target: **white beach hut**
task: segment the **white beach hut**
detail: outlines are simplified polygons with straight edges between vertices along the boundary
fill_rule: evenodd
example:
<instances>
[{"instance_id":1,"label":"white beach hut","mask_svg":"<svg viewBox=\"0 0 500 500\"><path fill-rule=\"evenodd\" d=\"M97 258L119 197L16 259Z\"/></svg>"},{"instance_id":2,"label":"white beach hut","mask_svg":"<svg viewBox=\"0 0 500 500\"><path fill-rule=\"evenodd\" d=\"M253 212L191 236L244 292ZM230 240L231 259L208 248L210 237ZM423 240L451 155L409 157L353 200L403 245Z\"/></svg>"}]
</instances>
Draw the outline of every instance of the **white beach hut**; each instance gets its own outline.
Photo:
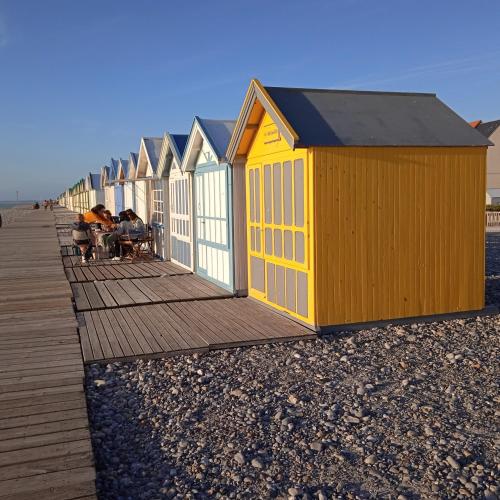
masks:
<instances>
[{"instance_id":1,"label":"white beach hut","mask_svg":"<svg viewBox=\"0 0 500 500\"><path fill-rule=\"evenodd\" d=\"M180 165L188 136L186 135L165 133L163 140L158 163L156 173L152 182L152 212L151 223L154 242L155 253L165 260L171 259L170 211L170 205L169 176L172 164L175 160L175 165Z\"/></svg>"},{"instance_id":2,"label":"white beach hut","mask_svg":"<svg viewBox=\"0 0 500 500\"><path fill-rule=\"evenodd\" d=\"M127 174L124 180L124 209L131 209L135 212L135 180L137 160L137 153L130 153L128 161L128 167Z\"/></svg>"},{"instance_id":3,"label":"white beach hut","mask_svg":"<svg viewBox=\"0 0 500 500\"><path fill-rule=\"evenodd\" d=\"M94 173L89 173L85 180L85 188L88 194L87 201L88 199L88 205L85 210L89 210L93 207L98 204L104 204L104 192L101 187L100 178L100 174Z\"/></svg>"},{"instance_id":4,"label":"white beach hut","mask_svg":"<svg viewBox=\"0 0 500 500\"><path fill-rule=\"evenodd\" d=\"M169 178L169 220L170 242L170 257L172 261L190 270L194 269L193 239L192 196L192 172L183 172L181 168L183 152L188 136L178 136L166 134L168 139L168 152L165 163L163 166L163 175Z\"/></svg>"},{"instance_id":5,"label":"white beach hut","mask_svg":"<svg viewBox=\"0 0 500 500\"><path fill-rule=\"evenodd\" d=\"M155 176L163 138L155 137L143 137L141 140L137 161L135 176L135 198L136 212L141 219L146 223L150 223L151 213L151 180Z\"/></svg>"},{"instance_id":6,"label":"white beach hut","mask_svg":"<svg viewBox=\"0 0 500 500\"><path fill-rule=\"evenodd\" d=\"M112 184L110 166L103 166L101 169L101 188L104 193L104 204L106 208L112 211L114 210L115 203L114 194L114 184Z\"/></svg>"},{"instance_id":7,"label":"white beach hut","mask_svg":"<svg viewBox=\"0 0 500 500\"><path fill-rule=\"evenodd\" d=\"M234 120L218 120L195 117L181 165L181 172L193 174L194 240L194 270L199 275L230 291L245 294L247 289L246 280L240 280L234 270L246 266L246 252L242 251L235 252L233 232L233 174L231 165L225 160L225 153L236 123Z\"/></svg>"}]
</instances>

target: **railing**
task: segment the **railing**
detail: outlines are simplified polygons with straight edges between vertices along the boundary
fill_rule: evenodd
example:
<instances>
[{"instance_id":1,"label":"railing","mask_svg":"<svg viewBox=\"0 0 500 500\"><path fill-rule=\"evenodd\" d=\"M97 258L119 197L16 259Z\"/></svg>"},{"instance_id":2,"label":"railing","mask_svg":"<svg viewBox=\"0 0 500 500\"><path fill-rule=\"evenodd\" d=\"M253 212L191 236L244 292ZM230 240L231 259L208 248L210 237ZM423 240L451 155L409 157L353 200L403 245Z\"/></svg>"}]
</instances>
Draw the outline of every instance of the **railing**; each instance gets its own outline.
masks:
<instances>
[{"instance_id":1,"label":"railing","mask_svg":"<svg viewBox=\"0 0 500 500\"><path fill-rule=\"evenodd\" d=\"M487 211L486 214L486 227L500 227L500 211Z\"/></svg>"}]
</instances>

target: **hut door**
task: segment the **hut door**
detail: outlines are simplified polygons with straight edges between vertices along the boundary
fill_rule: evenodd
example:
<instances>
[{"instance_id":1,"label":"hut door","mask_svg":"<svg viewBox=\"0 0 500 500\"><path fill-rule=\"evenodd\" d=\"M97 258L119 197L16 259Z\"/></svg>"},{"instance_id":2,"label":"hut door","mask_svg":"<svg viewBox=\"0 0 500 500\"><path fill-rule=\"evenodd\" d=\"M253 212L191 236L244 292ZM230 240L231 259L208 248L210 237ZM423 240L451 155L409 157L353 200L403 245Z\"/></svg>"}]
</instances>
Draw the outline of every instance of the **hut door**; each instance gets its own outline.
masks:
<instances>
[{"instance_id":1,"label":"hut door","mask_svg":"<svg viewBox=\"0 0 500 500\"><path fill-rule=\"evenodd\" d=\"M299 153L286 155L280 154L270 158L264 164L251 164L247 166L247 206L249 265L249 294L299 318L309 320L309 278L310 268L307 248L308 232L306 205L306 166L304 157Z\"/></svg>"},{"instance_id":2,"label":"hut door","mask_svg":"<svg viewBox=\"0 0 500 500\"><path fill-rule=\"evenodd\" d=\"M189 176L186 175L181 177L170 180L170 203L171 225L170 229L171 233L171 258L178 263L192 270L191 243L191 221L190 217L191 211L191 197L190 193L191 187L189 181Z\"/></svg>"},{"instance_id":3,"label":"hut door","mask_svg":"<svg viewBox=\"0 0 500 500\"><path fill-rule=\"evenodd\" d=\"M213 165L206 167L198 167L195 174L196 244L196 272L202 276L226 288L232 289L232 269L230 255L228 209L228 169L226 165Z\"/></svg>"},{"instance_id":4,"label":"hut door","mask_svg":"<svg viewBox=\"0 0 500 500\"><path fill-rule=\"evenodd\" d=\"M256 164L247 166L247 221L247 225L249 248L249 281L253 296L260 298L265 299L265 266L262 239L263 232L262 203L261 195L262 187L262 171L261 164Z\"/></svg>"}]
</instances>

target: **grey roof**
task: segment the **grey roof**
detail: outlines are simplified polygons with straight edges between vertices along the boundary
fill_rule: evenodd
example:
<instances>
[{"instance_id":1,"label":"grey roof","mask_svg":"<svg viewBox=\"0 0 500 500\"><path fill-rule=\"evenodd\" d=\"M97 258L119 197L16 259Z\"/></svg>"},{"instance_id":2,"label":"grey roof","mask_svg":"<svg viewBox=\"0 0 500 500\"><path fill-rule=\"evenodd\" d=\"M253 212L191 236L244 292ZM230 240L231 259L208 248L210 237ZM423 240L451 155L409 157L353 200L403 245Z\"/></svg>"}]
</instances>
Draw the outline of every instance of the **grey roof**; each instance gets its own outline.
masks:
<instances>
[{"instance_id":1,"label":"grey roof","mask_svg":"<svg viewBox=\"0 0 500 500\"><path fill-rule=\"evenodd\" d=\"M156 174L157 167L161 149L162 142L162 138L152 137L145 137L144 140L148 155L151 165L154 174Z\"/></svg>"},{"instance_id":2,"label":"grey roof","mask_svg":"<svg viewBox=\"0 0 500 500\"><path fill-rule=\"evenodd\" d=\"M112 181L116 179L118 172L118 160L111 158L110 162L109 171L109 178L108 176L109 181Z\"/></svg>"},{"instance_id":3,"label":"grey roof","mask_svg":"<svg viewBox=\"0 0 500 500\"><path fill-rule=\"evenodd\" d=\"M100 181L101 175L96 173L90 173L90 180L92 189L100 189Z\"/></svg>"},{"instance_id":4,"label":"grey roof","mask_svg":"<svg viewBox=\"0 0 500 500\"><path fill-rule=\"evenodd\" d=\"M476 130L483 134L484 136L489 138L495 131L499 126L500 128L500 120L494 120L496 121L485 122L481 122L476 128Z\"/></svg>"},{"instance_id":5,"label":"grey roof","mask_svg":"<svg viewBox=\"0 0 500 500\"><path fill-rule=\"evenodd\" d=\"M236 124L236 120L227 120L205 119L194 117L199 123L216 154L219 159L223 158L224 156L232 134Z\"/></svg>"},{"instance_id":6,"label":"grey roof","mask_svg":"<svg viewBox=\"0 0 500 500\"><path fill-rule=\"evenodd\" d=\"M170 134L170 136L177 149L180 159L183 156L188 139L189 136L185 134Z\"/></svg>"},{"instance_id":7,"label":"grey roof","mask_svg":"<svg viewBox=\"0 0 500 500\"><path fill-rule=\"evenodd\" d=\"M136 168L137 164L138 157L138 153L130 152L129 161L129 162L131 161L134 168Z\"/></svg>"},{"instance_id":8,"label":"grey roof","mask_svg":"<svg viewBox=\"0 0 500 500\"><path fill-rule=\"evenodd\" d=\"M129 174L129 161L124 159L121 159L120 157L120 164L122 168L124 175L125 178L127 178Z\"/></svg>"},{"instance_id":9,"label":"grey roof","mask_svg":"<svg viewBox=\"0 0 500 500\"><path fill-rule=\"evenodd\" d=\"M269 87L264 87L270 96L298 135L298 146L486 146L491 144L485 137L474 129L433 94L419 93L401 93Z\"/></svg>"}]
</instances>

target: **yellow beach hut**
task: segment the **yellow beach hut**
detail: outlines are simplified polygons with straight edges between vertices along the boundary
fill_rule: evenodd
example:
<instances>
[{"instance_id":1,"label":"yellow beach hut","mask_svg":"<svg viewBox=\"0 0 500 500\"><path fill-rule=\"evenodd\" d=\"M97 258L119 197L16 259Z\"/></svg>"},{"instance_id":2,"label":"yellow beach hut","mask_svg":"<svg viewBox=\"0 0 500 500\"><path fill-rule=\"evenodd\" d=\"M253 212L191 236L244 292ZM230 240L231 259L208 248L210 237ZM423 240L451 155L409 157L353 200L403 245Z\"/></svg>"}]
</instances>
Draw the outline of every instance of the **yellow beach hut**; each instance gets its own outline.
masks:
<instances>
[{"instance_id":1,"label":"yellow beach hut","mask_svg":"<svg viewBox=\"0 0 500 500\"><path fill-rule=\"evenodd\" d=\"M433 94L353 91L268 87L253 79L250 85L226 153L227 159L233 166L244 165L246 176L246 221L249 286L249 295L319 330L340 325L477 310L484 308L484 205L485 163L488 140L472 128Z\"/></svg>"}]
</instances>

